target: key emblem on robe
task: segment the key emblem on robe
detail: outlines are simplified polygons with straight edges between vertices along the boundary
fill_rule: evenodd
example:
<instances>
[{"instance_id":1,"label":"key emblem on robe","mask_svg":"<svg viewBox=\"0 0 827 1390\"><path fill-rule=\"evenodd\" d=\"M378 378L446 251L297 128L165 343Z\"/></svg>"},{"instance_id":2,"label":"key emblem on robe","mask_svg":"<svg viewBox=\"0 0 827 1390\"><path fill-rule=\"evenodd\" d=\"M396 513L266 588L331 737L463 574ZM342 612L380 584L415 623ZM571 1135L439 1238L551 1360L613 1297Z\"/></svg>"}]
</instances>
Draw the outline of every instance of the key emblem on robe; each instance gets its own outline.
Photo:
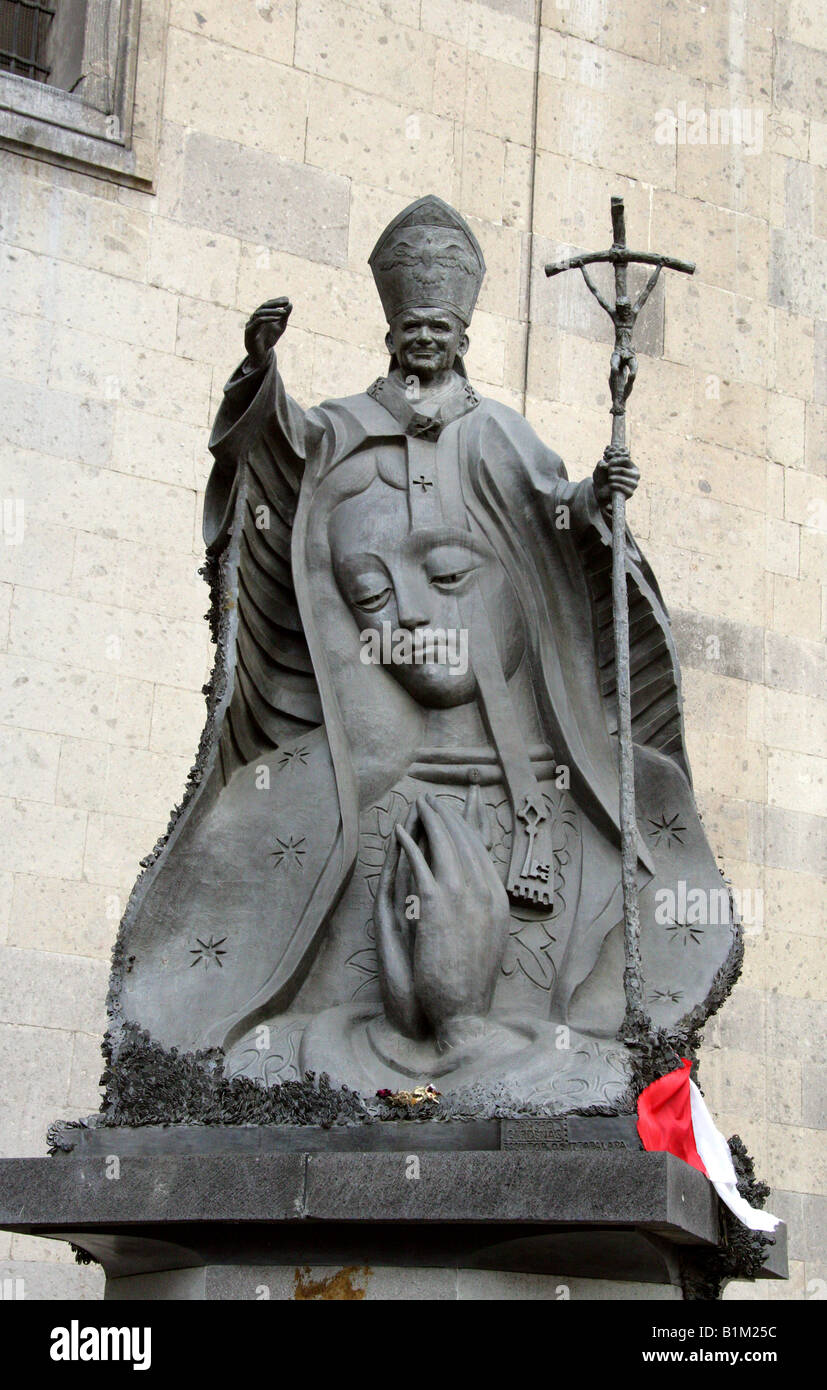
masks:
<instances>
[{"instance_id":1,"label":"key emblem on robe","mask_svg":"<svg viewBox=\"0 0 827 1390\"><path fill-rule=\"evenodd\" d=\"M541 800L537 797L526 796L524 804L517 812L517 817L525 823L528 844L520 873L520 877L540 880L543 884L548 882L550 871L550 863L533 860L535 841L539 824L546 819L547 814Z\"/></svg>"}]
</instances>

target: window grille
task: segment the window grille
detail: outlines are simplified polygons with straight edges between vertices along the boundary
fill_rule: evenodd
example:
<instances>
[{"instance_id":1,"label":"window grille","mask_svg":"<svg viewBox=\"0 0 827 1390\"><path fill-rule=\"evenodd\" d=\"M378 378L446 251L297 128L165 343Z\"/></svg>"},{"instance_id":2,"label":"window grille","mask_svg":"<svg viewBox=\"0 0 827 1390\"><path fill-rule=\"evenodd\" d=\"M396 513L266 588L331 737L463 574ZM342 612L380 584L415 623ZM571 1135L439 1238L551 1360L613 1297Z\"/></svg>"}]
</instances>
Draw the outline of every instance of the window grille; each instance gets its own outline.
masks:
<instances>
[{"instance_id":1,"label":"window grille","mask_svg":"<svg viewBox=\"0 0 827 1390\"><path fill-rule=\"evenodd\" d=\"M118 182L137 187L148 187L154 178L160 108L161 62L169 0L0 0L0 147L38 155L54 163L106 175ZM148 122L133 142L133 113L138 73L149 108ZM141 24L142 11L147 19L146 31ZM142 65L138 53L148 56Z\"/></svg>"},{"instance_id":2,"label":"window grille","mask_svg":"<svg viewBox=\"0 0 827 1390\"><path fill-rule=\"evenodd\" d=\"M0 0L0 69L37 81L46 82L50 73L50 67L44 62L46 38L55 13L54 8L35 0Z\"/></svg>"}]
</instances>

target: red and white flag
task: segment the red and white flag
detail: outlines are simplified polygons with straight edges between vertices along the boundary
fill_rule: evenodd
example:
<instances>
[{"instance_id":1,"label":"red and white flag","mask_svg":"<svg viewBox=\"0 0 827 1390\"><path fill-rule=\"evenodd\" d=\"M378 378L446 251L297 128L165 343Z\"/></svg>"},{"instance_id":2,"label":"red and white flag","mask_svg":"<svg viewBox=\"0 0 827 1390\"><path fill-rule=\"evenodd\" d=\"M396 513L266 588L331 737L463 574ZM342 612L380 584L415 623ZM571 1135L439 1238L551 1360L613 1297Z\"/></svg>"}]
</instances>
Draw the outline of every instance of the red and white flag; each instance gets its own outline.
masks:
<instances>
[{"instance_id":1,"label":"red and white flag","mask_svg":"<svg viewBox=\"0 0 827 1390\"><path fill-rule=\"evenodd\" d=\"M662 1077L644 1089L638 1100L638 1132L646 1151L665 1151L682 1159L709 1177L723 1203L751 1230L773 1233L780 1219L749 1205L737 1190L737 1177L728 1144L716 1126L700 1092L690 1076L691 1061L682 1058L682 1067Z\"/></svg>"}]
</instances>

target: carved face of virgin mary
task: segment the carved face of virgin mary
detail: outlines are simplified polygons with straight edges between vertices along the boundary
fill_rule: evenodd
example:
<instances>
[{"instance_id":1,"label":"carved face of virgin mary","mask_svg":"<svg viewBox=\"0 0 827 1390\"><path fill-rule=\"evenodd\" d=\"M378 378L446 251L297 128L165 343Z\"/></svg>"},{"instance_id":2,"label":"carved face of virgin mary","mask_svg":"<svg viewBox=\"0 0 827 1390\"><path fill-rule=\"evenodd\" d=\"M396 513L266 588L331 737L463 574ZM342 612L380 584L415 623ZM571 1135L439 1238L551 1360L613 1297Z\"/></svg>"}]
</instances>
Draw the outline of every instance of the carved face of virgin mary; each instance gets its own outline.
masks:
<instances>
[{"instance_id":1,"label":"carved face of virgin mary","mask_svg":"<svg viewBox=\"0 0 827 1390\"><path fill-rule=\"evenodd\" d=\"M506 680L516 673L526 647L525 623L516 591L503 565L487 541L478 531L441 527L411 530L406 492L376 476L366 489L338 504L330 518L328 534L336 582L361 632L384 633L438 631L449 634L449 642L426 652L426 660L388 661L389 642L376 644L395 679L424 707L449 708L468 703L476 697L473 636L462 625L462 598L477 584L487 611ZM467 643L468 666L446 659L446 652L462 651Z\"/></svg>"}]
</instances>

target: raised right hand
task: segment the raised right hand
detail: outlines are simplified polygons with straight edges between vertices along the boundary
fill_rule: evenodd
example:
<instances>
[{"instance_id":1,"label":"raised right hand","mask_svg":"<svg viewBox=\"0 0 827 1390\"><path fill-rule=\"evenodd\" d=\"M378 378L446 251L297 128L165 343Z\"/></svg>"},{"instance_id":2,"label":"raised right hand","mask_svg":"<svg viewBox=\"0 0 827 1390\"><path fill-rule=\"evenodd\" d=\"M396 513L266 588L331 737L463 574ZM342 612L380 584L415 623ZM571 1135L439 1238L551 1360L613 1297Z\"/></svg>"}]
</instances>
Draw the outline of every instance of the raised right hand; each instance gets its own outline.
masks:
<instances>
[{"instance_id":1,"label":"raised right hand","mask_svg":"<svg viewBox=\"0 0 827 1390\"><path fill-rule=\"evenodd\" d=\"M287 297L280 297L265 302L256 309L246 324L244 338L246 350L252 367L257 368L264 365L270 350L277 342L284 332L293 306Z\"/></svg>"}]
</instances>

